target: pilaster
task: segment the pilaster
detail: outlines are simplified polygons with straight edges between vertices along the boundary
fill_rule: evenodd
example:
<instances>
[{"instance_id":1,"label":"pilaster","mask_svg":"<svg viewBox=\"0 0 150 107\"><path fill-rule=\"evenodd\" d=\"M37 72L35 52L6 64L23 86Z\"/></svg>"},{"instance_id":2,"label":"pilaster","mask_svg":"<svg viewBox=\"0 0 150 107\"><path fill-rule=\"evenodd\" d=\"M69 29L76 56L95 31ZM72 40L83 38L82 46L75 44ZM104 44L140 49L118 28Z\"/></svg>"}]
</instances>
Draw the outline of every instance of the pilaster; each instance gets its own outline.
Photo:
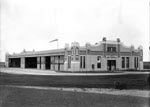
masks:
<instances>
[{"instance_id":1,"label":"pilaster","mask_svg":"<svg viewBox=\"0 0 150 107\"><path fill-rule=\"evenodd\" d=\"M42 56L41 59L41 69L44 70L45 70L45 56Z\"/></svg>"},{"instance_id":2,"label":"pilaster","mask_svg":"<svg viewBox=\"0 0 150 107\"><path fill-rule=\"evenodd\" d=\"M41 60L40 62L40 57L37 57L37 69L42 69L40 68Z\"/></svg>"},{"instance_id":3,"label":"pilaster","mask_svg":"<svg viewBox=\"0 0 150 107\"><path fill-rule=\"evenodd\" d=\"M21 60L21 68L25 68L25 57L22 57Z\"/></svg>"}]
</instances>

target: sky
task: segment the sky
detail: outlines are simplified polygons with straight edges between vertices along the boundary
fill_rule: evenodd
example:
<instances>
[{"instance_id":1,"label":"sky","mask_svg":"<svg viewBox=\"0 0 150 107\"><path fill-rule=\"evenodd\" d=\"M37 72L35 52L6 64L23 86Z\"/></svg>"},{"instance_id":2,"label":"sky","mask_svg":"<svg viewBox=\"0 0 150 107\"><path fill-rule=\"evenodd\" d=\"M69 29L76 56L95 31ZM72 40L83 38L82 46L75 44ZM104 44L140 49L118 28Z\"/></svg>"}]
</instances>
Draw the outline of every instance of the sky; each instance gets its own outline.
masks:
<instances>
[{"instance_id":1,"label":"sky","mask_svg":"<svg viewBox=\"0 0 150 107\"><path fill-rule=\"evenodd\" d=\"M44 50L48 50L57 48L57 42L48 43L50 41L57 38L58 40L59 48L63 48L67 42L70 46L73 41L79 42L80 46L84 45L88 42L92 44L101 41L104 36L109 40L116 40L116 38L120 38L121 42L128 46L134 45L136 49L140 44L143 48L144 56L144 61L149 61L149 51L148 49L150 40L149 27L149 15L150 11L149 6L149 0L0 0L0 46L0 61L5 61L5 53L21 53L24 49L27 51L32 51L33 49L36 51Z\"/></svg>"}]
</instances>

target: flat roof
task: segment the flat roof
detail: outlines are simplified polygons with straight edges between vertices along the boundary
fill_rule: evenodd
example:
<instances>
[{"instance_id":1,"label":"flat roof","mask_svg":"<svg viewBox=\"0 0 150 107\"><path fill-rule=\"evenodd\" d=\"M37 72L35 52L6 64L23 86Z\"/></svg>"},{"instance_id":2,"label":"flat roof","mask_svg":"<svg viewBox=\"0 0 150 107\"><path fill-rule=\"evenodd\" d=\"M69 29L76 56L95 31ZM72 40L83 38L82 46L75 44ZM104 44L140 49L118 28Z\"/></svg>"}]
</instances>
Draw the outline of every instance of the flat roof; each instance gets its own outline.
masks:
<instances>
[{"instance_id":1,"label":"flat roof","mask_svg":"<svg viewBox=\"0 0 150 107\"><path fill-rule=\"evenodd\" d=\"M35 56L42 55L43 56L51 54L54 55L64 55L65 49L63 48L61 49L55 49L51 50L37 51L27 51L19 53L14 53L16 54L7 55L10 57L15 57L26 56L29 57L27 56L32 56L37 55Z\"/></svg>"}]
</instances>

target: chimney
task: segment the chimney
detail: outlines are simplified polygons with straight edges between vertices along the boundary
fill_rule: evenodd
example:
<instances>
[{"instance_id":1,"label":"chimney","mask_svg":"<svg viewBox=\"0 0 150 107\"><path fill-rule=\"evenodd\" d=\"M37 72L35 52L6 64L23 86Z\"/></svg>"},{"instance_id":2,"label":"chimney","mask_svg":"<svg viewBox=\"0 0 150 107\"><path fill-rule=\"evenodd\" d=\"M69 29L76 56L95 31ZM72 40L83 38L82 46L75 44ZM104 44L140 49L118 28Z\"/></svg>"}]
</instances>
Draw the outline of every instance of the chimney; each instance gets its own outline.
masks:
<instances>
[{"instance_id":1,"label":"chimney","mask_svg":"<svg viewBox=\"0 0 150 107\"><path fill-rule=\"evenodd\" d=\"M117 42L120 42L120 38L117 38Z\"/></svg>"},{"instance_id":2,"label":"chimney","mask_svg":"<svg viewBox=\"0 0 150 107\"><path fill-rule=\"evenodd\" d=\"M103 42L106 42L106 37L103 37Z\"/></svg>"}]
</instances>

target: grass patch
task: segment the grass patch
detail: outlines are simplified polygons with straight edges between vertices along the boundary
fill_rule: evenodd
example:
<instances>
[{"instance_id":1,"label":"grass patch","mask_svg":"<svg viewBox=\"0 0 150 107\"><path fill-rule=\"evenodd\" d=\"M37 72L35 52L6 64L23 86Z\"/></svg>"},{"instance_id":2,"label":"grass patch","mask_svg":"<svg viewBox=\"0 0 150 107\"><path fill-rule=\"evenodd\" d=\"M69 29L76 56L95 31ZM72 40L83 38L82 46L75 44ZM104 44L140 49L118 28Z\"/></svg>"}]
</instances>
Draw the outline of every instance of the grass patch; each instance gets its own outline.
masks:
<instances>
[{"instance_id":1,"label":"grass patch","mask_svg":"<svg viewBox=\"0 0 150 107\"><path fill-rule=\"evenodd\" d=\"M54 90L30 89L18 88L14 87L0 86L0 106L3 107L148 107L149 105L149 98L136 97L130 96L113 95L101 94L90 93L74 92L64 91L58 90Z\"/></svg>"},{"instance_id":2,"label":"grass patch","mask_svg":"<svg viewBox=\"0 0 150 107\"><path fill-rule=\"evenodd\" d=\"M63 87L69 87L92 88L114 88L116 87L115 83L117 83L117 82L126 84L126 88L129 89L149 89L148 79L149 75L147 74L135 74L117 75L91 75L93 76L88 75L84 76L80 75L76 76L70 75L72 76L68 76L50 75L27 75L19 74L21 75L2 73L1 71L0 76L0 85L20 85L37 86L46 86Z\"/></svg>"}]
</instances>

